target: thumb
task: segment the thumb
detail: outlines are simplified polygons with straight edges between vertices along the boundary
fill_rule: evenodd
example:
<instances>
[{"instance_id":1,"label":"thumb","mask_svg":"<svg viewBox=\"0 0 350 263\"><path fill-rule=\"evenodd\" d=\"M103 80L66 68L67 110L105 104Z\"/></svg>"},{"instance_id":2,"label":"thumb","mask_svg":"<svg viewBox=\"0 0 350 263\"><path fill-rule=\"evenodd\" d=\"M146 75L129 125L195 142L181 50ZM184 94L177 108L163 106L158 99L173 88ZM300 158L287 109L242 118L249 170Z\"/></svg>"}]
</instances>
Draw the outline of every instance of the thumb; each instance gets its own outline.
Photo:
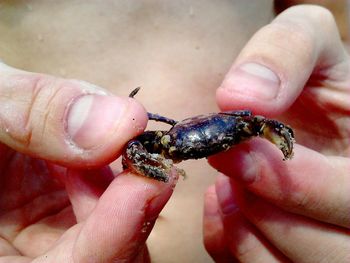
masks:
<instances>
[{"instance_id":1,"label":"thumb","mask_svg":"<svg viewBox=\"0 0 350 263\"><path fill-rule=\"evenodd\" d=\"M312 75L314 83L312 87L320 87L312 92L318 91L318 93L309 93L319 101L327 105L332 104L336 107L349 104L343 102L350 92L344 82L348 83L349 60L342 43L332 14L323 7L308 5L300 5L288 9L282 13L269 24L258 31L245 46L217 91L217 101L221 110L248 109L266 116L274 116L285 112L295 101L304 90L305 85ZM336 89L332 89L332 97L327 90L326 86L340 86ZM333 84L326 84L327 79Z\"/></svg>"},{"instance_id":2,"label":"thumb","mask_svg":"<svg viewBox=\"0 0 350 263\"><path fill-rule=\"evenodd\" d=\"M0 63L0 141L12 148L23 153L55 162L64 165L79 167L84 166L96 166L109 162L118 156L124 144L143 130L147 120L146 113L142 106L132 99L113 96L103 89L82 81L62 79L46 75L27 72L18 70Z\"/></svg>"}]
</instances>

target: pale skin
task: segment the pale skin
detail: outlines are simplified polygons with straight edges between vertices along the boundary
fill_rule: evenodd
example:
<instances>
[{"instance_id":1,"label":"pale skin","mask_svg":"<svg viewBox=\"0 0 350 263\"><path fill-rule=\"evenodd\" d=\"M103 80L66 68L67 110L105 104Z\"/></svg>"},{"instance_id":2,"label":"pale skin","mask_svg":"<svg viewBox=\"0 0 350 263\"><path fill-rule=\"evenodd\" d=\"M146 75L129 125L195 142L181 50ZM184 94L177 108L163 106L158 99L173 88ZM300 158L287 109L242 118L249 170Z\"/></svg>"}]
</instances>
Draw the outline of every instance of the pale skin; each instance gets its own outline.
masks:
<instances>
[{"instance_id":1,"label":"pale skin","mask_svg":"<svg viewBox=\"0 0 350 263\"><path fill-rule=\"evenodd\" d=\"M258 140L241 145L228 152L210 159L210 163L228 177L222 175L218 177L215 185L207 190L205 204L204 229L204 241L209 252L217 262L231 262L236 259L240 262L344 262L350 261L350 198L350 159L349 134L350 66L349 57L338 36L333 17L323 9L312 7L296 7L288 10L276 18L271 24L257 32L242 51L217 92L218 103L222 109L240 108L244 105L264 115L282 115L285 121L293 126L297 141L294 158L290 161L282 162L278 152L265 142ZM249 86L238 95L233 92L242 88L247 72L254 68L252 63L258 63L268 68L264 74L267 79L256 81L255 86ZM322 18L323 26L319 28L318 21ZM271 90L261 90L268 84Z\"/></svg>"},{"instance_id":2,"label":"pale skin","mask_svg":"<svg viewBox=\"0 0 350 263\"><path fill-rule=\"evenodd\" d=\"M350 79L348 55L343 48L333 20L326 10L312 7L293 9L283 14L261 30L246 44L247 39L272 18L271 1L257 1L254 23L243 2L211 5L209 1L202 5L167 4L135 5L122 2L86 3L57 1L54 7L43 2L34 1L13 5L5 2L1 7L0 31L3 39L0 44L1 56L8 65L0 66L0 136L1 144L0 243L0 262L119 262L150 262L145 242L157 217L173 192L176 174L168 185L105 166L119 156L125 143L144 129L147 123L145 109L177 119L217 110L215 106L215 91L218 86L216 100L221 110L250 108L256 113L276 118L292 125L298 135L294 160L283 162L279 151L265 141L255 140L240 146L220 156L211 158L209 163L229 177L221 175L205 194L204 244L211 257L218 262L289 262L343 262L348 259L349 243L349 175L348 107ZM149 251L154 262L212 262L201 246L200 224L202 193L214 181L215 171L200 161L183 165L190 177L179 185L150 236ZM135 86L143 86L135 101L125 97ZM109 89L109 91L67 78L83 79ZM265 80L246 75L247 71L264 74ZM322 69L322 80L312 74L315 68ZM304 85L310 74L317 82ZM270 93L274 83L278 83L275 96ZM260 161L247 167L250 158ZM302 104L310 91L312 100ZM309 111L315 118L303 119ZM254 64L263 65L265 69L257 68ZM315 107L315 100L324 107ZM238 21L245 25L243 32Z\"/></svg>"}]
</instances>

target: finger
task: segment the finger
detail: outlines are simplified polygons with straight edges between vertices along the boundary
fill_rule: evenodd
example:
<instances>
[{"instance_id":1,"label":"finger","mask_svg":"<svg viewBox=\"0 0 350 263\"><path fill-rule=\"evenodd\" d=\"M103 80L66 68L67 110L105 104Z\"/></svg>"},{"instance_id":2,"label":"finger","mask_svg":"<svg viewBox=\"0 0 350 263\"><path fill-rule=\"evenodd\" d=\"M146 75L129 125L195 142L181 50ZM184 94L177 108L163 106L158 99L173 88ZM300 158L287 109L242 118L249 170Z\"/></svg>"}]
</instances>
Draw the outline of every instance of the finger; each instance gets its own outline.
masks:
<instances>
[{"instance_id":1,"label":"finger","mask_svg":"<svg viewBox=\"0 0 350 263\"><path fill-rule=\"evenodd\" d=\"M4 256L0 258L0 263L26 263L33 262L32 259L32 258L24 256Z\"/></svg>"},{"instance_id":2,"label":"finger","mask_svg":"<svg viewBox=\"0 0 350 263\"><path fill-rule=\"evenodd\" d=\"M222 219L220 214L220 210L217 198L215 191L215 186L210 186L205 193L204 202L203 231L203 239L205 247L207 251L214 261L220 263L231 262L235 262L234 258L231 254L225 238L225 232Z\"/></svg>"},{"instance_id":3,"label":"finger","mask_svg":"<svg viewBox=\"0 0 350 263\"><path fill-rule=\"evenodd\" d=\"M73 257L76 262L113 262L124 261L131 262L141 251L158 215L172 194L177 177L171 176L169 182L165 183L131 174L123 173L115 178L100 198L92 213L85 221L73 248Z\"/></svg>"},{"instance_id":4,"label":"finger","mask_svg":"<svg viewBox=\"0 0 350 263\"><path fill-rule=\"evenodd\" d=\"M282 161L280 154L274 146L260 139L256 139L251 142L239 145L228 152L215 156L209 160L210 164L225 174L231 177L239 180L251 191L278 206L290 211L326 222L350 228L350 177L349 173L350 167L350 162L348 158L338 157L327 157L317 152L299 145L295 146L295 154L292 160Z\"/></svg>"},{"instance_id":5,"label":"finger","mask_svg":"<svg viewBox=\"0 0 350 263\"><path fill-rule=\"evenodd\" d=\"M111 170L108 166L107 166L94 170L68 170L67 174L64 181L69 198L72 205L75 216L76 216L77 222L81 222L87 219L97 204L100 197L114 178L114 176Z\"/></svg>"},{"instance_id":6,"label":"finger","mask_svg":"<svg viewBox=\"0 0 350 263\"><path fill-rule=\"evenodd\" d=\"M275 9L279 14L283 10L294 5L302 4L306 4L310 3L320 5L325 7L333 13L335 17L339 30L343 39L348 39L350 31L349 17L349 7L348 0L339 0L335 1L331 0L279 0L275 1Z\"/></svg>"},{"instance_id":7,"label":"finger","mask_svg":"<svg viewBox=\"0 0 350 263\"><path fill-rule=\"evenodd\" d=\"M290 262L287 258L270 244L245 217L241 212L234 198L234 194L232 192L232 188L228 177L221 175L217 177L216 184L215 183L218 200L223 217L224 226L226 239L229 245L231 253L241 262Z\"/></svg>"},{"instance_id":8,"label":"finger","mask_svg":"<svg viewBox=\"0 0 350 263\"><path fill-rule=\"evenodd\" d=\"M242 212L259 230L269 241L293 262L348 262L350 259L350 237L349 232L335 226L323 223L306 218L302 216L287 212L244 190L236 184L232 184L234 197L238 204Z\"/></svg>"},{"instance_id":9,"label":"finger","mask_svg":"<svg viewBox=\"0 0 350 263\"><path fill-rule=\"evenodd\" d=\"M337 90L332 89L333 95L331 99L328 89L308 91L316 93L318 100L321 104L323 100L334 100L333 103L349 109L349 63L349 59L340 40L334 19L329 11L321 7L313 6L295 6L282 13L270 24L264 27L255 34L242 51L225 78L221 86L217 91L217 102L222 110L249 109L264 115L277 115L290 107L302 91L312 72L318 76L318 81L340 82L344 85L339 85Z\"/></svg>"},{"instance_id":10,"label":"finger","mask_svg":"<svg viewBox=\"0 0 350 263\"><path fill-rule=\"evenodd\" d=\"M41 74L31 73L14 69L0 63L0 141L14 149L27 154L70 166L79 167L85 165L96 166L111 161L119 154L124 144L130 139L138 134L144 129L147 120L146 113L142 106L132 99L113 96L102 89L82 81L61 79Z\"/></svg>"}]
</instances>

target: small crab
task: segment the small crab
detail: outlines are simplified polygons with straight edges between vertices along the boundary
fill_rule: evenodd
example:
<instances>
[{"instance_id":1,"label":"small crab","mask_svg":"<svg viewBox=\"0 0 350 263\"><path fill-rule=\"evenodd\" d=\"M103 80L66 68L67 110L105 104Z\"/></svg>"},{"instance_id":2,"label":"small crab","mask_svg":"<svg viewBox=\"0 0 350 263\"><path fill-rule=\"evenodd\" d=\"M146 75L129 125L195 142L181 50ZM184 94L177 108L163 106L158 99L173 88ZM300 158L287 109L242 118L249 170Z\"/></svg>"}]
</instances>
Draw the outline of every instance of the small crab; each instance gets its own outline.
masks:
<instances>
[{"instance_id":1,"label":"small crab","mask_svg":"<svg viewBox=\"0 0 350 263\"><path fill-rule=\"evenodd\" d=\"M189 159L200 159L227 150L236 144L257 136L267 139L278 147L282 152L284 156L284 160L291 159L293 155L293 149L294 137L293 130L288 126L275 120L267 119L262 116L255 116L248 110L243 110L239 111L230 111L197 116L180 121L179 122L156 114L148 113L148 119L166 123L172 126L168 131L146 131L127 143L123 156L122 161L124 169L129 169L138 174L152 178L161 181L167 182L171 169L175 168L179 174L186 175L182 169L176 168L173 164ZM139 90L139 87L130 93L129 97L134 97Z\"/></svg>"}]
</instances>

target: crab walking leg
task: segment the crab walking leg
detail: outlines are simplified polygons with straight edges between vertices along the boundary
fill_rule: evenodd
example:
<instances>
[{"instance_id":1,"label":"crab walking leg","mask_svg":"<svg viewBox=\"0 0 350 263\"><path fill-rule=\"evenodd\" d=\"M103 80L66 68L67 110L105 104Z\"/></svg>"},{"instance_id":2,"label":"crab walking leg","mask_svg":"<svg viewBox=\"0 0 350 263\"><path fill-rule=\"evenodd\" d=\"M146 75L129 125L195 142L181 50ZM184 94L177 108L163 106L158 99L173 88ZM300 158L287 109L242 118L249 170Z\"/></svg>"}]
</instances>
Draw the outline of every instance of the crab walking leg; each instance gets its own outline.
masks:
<instances>
[{"instance_id":1,"label":"crab walking leg","mask_svg":"<svg viewBox=\"0 0 350 263\"><path fill-rule=\"evenodd\" d=\"M184 171L174 166L172 161L165 158L158 154L152 154L148 152L140 142L136 140L131 140L128 144L124 154L122 158L123 168L128 169L137 174L155 179L159 181L168 182L170 176L173 168L180 174L184 174Z\"/></svg>"},{"instance_id":2,"label":"crab walking leg","mask_svg":"<svg viewBox=\"0 0 350 263\"><path fill-rule=\"evenodd\" d=\"M174 120L157 114L149 113L148 112L148 116L149 120L155 120L153 121L163 122L173 126L178 122ZM139 92L140 88L141 87L138 87L131 91L131 93L129 95L130 98L134 98L135 95Z\"/></svg>"},{"instance_id":3,"label":"crab walking leg","mask_svg":"<svg viewBox=\"0 0 350 263\"><path fill-rule=\"evenodd\" d=\"M219 114L232 116L239 117L250 117L252 116L252 112L249 110L241 110L237 111L228 111L220 112Z\"/></svg>"},{"instance_id":4,"label":"crab walking leg","mask_svg":"<svg viewBox=\"0 0 350 263\"><path fill-rule=\"evenodd\" d=\"M129 97L131 98L135 98L133 97L137 94L141 87L138 87L136 88L130 92Z\"/></svg>"},{"instance_id":5,"label":"crab walking leg","mask_svg":"<svg viewBox=\"0 0 350 263\"><path fill-rule=\"evenodd\" d=\"M148 116L149 120L155 120L153 121L163 122L173 126L178 122L174 120L157 114L151 113L148 112Z\"/></svg>"}]
</instances>

